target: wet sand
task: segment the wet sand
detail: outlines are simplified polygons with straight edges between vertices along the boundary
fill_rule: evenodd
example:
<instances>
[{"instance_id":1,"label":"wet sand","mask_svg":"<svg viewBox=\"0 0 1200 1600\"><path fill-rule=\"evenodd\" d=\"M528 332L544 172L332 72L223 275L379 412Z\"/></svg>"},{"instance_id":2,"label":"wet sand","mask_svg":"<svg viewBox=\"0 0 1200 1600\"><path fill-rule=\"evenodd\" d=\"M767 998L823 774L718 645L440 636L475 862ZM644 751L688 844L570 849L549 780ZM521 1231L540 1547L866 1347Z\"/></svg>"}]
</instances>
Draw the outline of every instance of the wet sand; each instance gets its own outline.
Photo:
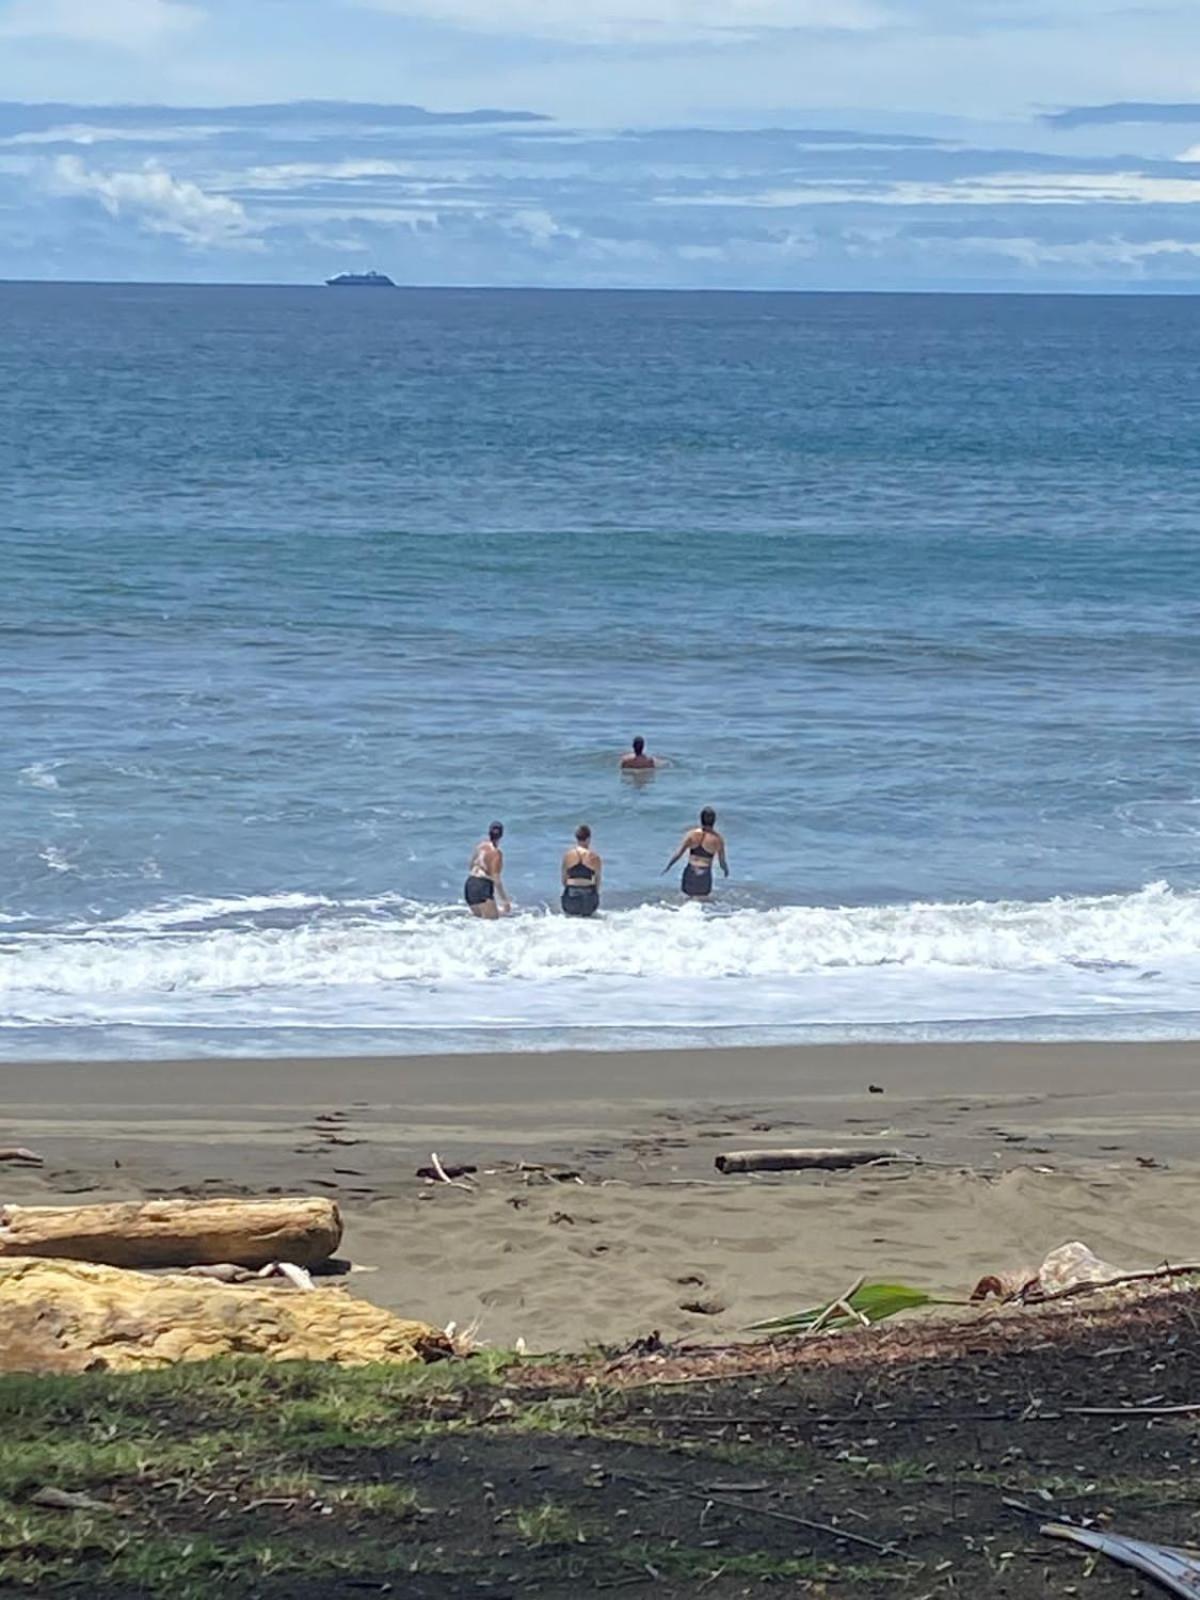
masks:
<instances>
[{"instance_id":1,"label":"wet sand","mask_svg":"<svg viewBox=\"0 0 1200 1600\"><path fill-rule=\"evenodd\" d=\"M749 1322L828 1298L861 1273L962 1293L983 1273L1036 1262L1053 1246L1077 1237L1120 1266L1196 1257L1194 1217L1200 1205L1200 1043L1187 1044L846 1046L649 1052L158 1063L0 1063L0 1142L30 1145L47 1159L43 1169L0 1168L0 1199L30 1203L72 1203L163 1194L303 1192L331 1194L343 1207L354 1291L437 1324L478 1325L482 1340L540 1350L627 1341L650 1332L703 1339L737 1336ZM719 1177L712 1158L731 1147L883 1143L920 1157L920 1164L821 1174ZM480 1168L473 1193L418 1179L434 1149L446 1163L471 1162Z\"/></svg>"}]
</instances>

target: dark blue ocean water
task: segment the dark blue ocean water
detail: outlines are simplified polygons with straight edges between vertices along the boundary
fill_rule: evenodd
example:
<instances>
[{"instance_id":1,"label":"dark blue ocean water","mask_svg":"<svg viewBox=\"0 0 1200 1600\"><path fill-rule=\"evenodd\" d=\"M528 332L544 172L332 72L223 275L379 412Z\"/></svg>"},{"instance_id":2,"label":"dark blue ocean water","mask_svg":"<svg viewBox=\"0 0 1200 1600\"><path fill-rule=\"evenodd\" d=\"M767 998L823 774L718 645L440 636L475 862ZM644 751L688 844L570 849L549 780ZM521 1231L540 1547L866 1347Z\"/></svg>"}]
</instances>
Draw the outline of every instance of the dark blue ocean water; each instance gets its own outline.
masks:
<instances>
[{"instance_id":1,"label":"dark blue ocean water","mask_svg":"<svg viewBox=\"0 0 1200 1600\"><path fill-rule=\"evenodd\" d=\"M1200 300L379 291L0 285L0 1051L17 1054L417 1048L857 1036L1196 1034L1200 1026ZM717 806L735 874L710 909L684 905L659 868L703 803ZM512 921L476 925L457 904L469 848L493 815L506 820ZM589 925L554 916L558 855L583 819L607 860L606 914ZM617 780L615 757L636 731L674 763L643 789Z\"/></svg>"}]
</instances>

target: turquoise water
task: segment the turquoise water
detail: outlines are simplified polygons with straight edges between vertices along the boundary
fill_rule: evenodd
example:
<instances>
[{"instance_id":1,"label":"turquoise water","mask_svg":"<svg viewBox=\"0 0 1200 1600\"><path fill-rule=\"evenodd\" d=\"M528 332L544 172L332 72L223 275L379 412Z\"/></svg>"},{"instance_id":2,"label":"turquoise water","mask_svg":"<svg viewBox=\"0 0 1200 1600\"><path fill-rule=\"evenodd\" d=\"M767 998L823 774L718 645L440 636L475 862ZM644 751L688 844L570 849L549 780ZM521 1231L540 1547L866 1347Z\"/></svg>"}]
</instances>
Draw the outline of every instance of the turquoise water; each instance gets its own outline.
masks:
<instances>
[{"instance_id":1,"label":"turquoise water","mask_svg":"<svg viewBox=\"0 0 1200 1600\"><path fill-rule=\"evenodd\" d=\"M0 1052L12 1055L374 1050L853 1037L1184 1035L1200 1033L1200 457L1196 429L1200 302L1185 300L354 291L0 285L0 557ZM661 866L702 803L717 807L735 874L709 909L683 905ZM458 905L468 850L493 815L505 819L513 920L480 927ZM604 916L587 925L554 916L558 854L585 819L608 863ZM614 759L636 731L674 763L643 789L619 782Z\"/></svg>"}]
</instances>

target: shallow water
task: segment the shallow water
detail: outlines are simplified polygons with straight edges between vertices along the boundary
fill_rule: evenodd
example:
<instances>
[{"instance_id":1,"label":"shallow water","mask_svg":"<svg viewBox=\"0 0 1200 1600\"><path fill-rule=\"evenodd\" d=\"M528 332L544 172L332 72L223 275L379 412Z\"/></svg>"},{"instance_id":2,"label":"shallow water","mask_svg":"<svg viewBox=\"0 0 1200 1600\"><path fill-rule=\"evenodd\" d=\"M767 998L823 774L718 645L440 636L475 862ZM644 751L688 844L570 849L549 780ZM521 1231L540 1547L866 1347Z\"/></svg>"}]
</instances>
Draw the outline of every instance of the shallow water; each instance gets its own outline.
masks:
<instances>
[{"instance_id":1,"label":"shallow water","mask_svg":"<svg viewBox=\"0 0 1200 1600\"><path fill-rule=\"evenodd\" d=\"M1186 300L642 295L0 286L0 378L12 418L0 435L0 830L0 1051L13 1055L459 1048L831 1037L1196 1035L1200 1006L1199 452L1193 430L1200 304ZM684 905L660 868L703 803L717 806L735 874L709 910ZM493 815L507 822L508 881L520 914L500 928L473 924L457 904L468 850ZM606 858L606 913L590 926L555 917L557 856L584 818ZM617 779L615 756L638 730L674 764L642 788Z\"/></svg>"}]
</instances>

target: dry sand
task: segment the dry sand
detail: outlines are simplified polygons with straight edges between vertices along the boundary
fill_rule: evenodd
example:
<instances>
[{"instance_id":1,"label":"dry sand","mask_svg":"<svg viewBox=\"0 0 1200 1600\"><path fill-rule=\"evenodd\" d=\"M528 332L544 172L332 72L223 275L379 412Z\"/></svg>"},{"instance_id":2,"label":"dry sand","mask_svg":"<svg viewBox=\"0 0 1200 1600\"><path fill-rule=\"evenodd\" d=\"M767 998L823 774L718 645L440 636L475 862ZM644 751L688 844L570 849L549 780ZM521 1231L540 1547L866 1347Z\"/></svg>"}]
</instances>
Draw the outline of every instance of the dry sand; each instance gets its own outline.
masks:
<instances>
[{"instance_id":1,"label":"dry sand","mask_svg":"<svg viewBox=\"0 0 1200 1600\"><path fill-rule=\"evenodd\" d=\"M983 1273L1039 1261L1048 1248L1078 1237L1116 1264L1137 1266L1200 1255L1194 1220L1200 1204L1200 1044L851 1046L687 1051L167 1063L0 1063L0 1142L30 1145L47 1158L42 1170L0 1168L0 1199L71 1203L154 1194L308 1192L337 1197L347 1218L344 1253L366 1269L350 1280L355 1291L416 1318L478 1325L483 1340L540 1350L627 1341L650 1332L704 1339L737 1336L751 1321L821 1301L862 1273L961 1294ZM712 1159L723 1148L881 1141L920 1156L922 1164L836 1174L718 1177ZM425 1183L414 1175L431 1153L481 1168L474 1193ZM524 1160L561 1176L487 1169Z\"/></svg>"}]
</instances>

